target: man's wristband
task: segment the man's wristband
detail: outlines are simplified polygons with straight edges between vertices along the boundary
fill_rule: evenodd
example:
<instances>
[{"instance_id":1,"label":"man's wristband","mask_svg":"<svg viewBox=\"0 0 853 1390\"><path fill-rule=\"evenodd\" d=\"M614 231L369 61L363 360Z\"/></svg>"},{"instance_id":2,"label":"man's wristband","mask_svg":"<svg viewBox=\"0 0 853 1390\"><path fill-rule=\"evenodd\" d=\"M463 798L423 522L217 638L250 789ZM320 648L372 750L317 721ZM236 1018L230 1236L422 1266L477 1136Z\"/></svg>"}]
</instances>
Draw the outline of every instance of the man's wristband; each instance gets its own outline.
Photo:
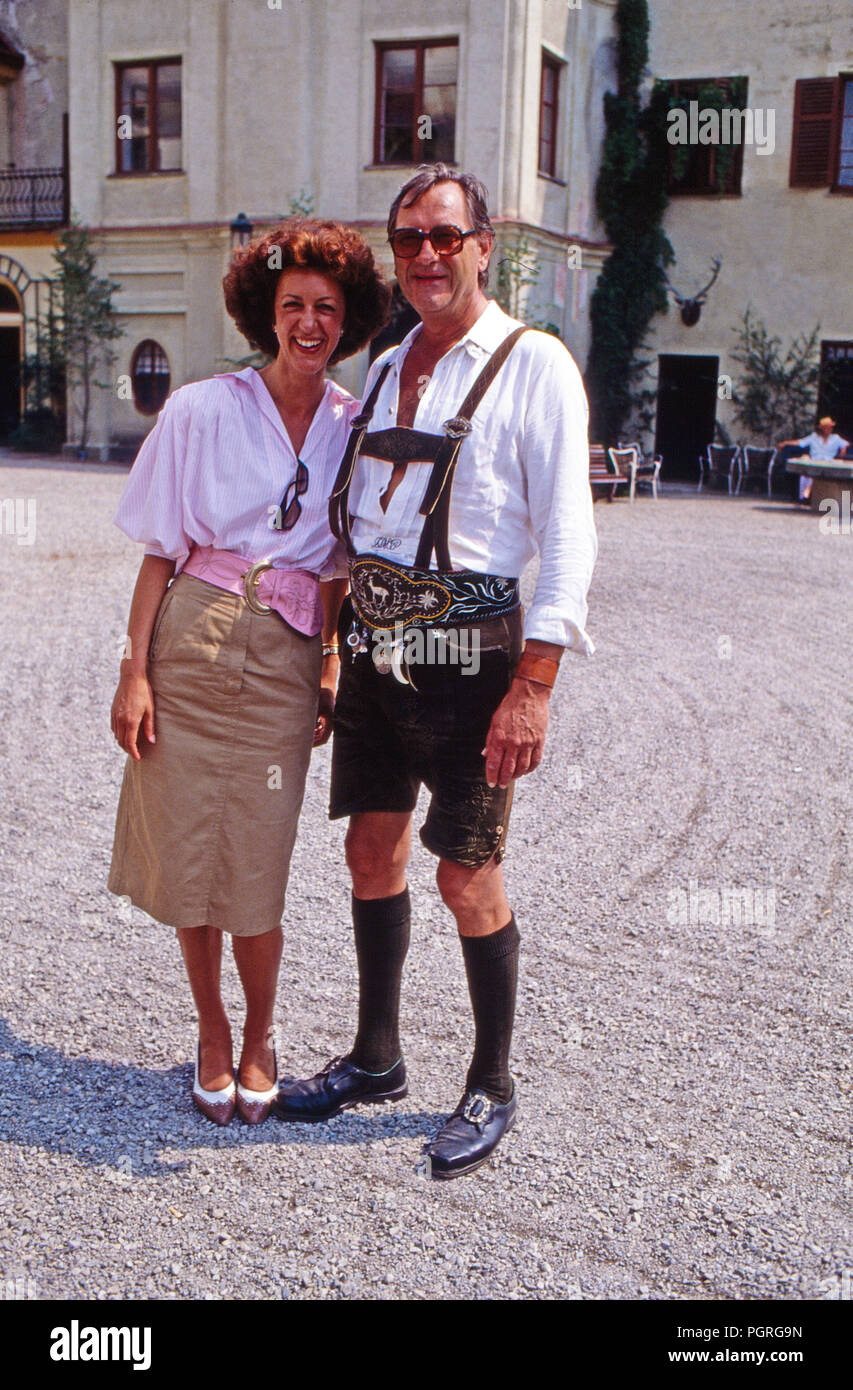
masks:
<instances>
[{"instance_id":1,"label":"man's wristband","mask_svg":"<svg viewBox=\"0 0 853 1390\"><path fill-rule=\"evenodd\" d=\"M526 651L522 655L515 672L515 676L531 680L553 689L559 667L559 661L553 658L535 655Z\"/></svg>"},{"instance_id":2,"label":"man's wristband","mask_svg":"<svg viewBox=\"0 0 853 1390\"><path fill-rule=\"evenodd\" d=\"M339 645L335 643L323 644L322 653L323 657L325 658L329 656L339 656Z\"/></svg>"}]
</instances>

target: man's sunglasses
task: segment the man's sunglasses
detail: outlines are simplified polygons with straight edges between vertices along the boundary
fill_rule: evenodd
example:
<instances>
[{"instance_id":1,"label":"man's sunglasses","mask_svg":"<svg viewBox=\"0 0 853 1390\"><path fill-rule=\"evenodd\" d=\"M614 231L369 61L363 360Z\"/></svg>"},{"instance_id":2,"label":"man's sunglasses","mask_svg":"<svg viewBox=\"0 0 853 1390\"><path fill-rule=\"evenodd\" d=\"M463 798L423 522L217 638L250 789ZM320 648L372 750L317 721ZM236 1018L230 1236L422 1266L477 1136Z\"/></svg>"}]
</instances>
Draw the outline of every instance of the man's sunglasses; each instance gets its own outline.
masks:
<instances>
[{"instance_id":1,"label":"man's sunglasses","mask_svg":"<svg viewBox=\"0 0 853 1390\"><path fill-rule=\"evenodd\" d=\"M425 240L429 240L436 253L445 256L457 255L462 249L465 239L476 234L476 229L464 231L452 224L441 224L428 231L417 228L399 228L392 232L388 239L395 255L404 259L412 259L418 255Z\"/></svg>"},{"instance_id":2,"label":"man's sunglasses","mask_svg":"<svg viewBox=\"0 0 853 1390\"><path fill-rule=\"evenodd\" d=\"M307 491L309 480L309 473L306 465L298 458L297 463L297 469L294 479L289 483L274 520L272 529L287 531L293 528L301 514L302 508L299 498ZM293 493L291 498L291 489Z\"/></svg>"}]
</instances>

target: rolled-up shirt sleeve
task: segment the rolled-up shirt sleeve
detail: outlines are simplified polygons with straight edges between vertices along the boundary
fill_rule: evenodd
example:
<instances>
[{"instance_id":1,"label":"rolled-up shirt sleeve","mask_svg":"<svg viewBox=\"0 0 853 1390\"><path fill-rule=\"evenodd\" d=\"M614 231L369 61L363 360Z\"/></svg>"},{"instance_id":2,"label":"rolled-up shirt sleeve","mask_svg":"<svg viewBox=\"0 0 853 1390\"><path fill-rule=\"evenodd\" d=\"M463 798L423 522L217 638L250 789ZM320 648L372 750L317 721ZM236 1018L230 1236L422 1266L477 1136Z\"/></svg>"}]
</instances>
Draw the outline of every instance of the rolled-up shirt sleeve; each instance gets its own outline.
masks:
<instances>
[{"instance_id":1,"label":"rolled-up shirt sleeve","mask_svg":"<svg viewBox=\"0 0 853 1390\"><path fill-rule=\"evenodd\" d=\"M193 542L184 528L184 471L187 453L188 415L179 390L167 400L154 427L144 441L133 465L113 519L115 524L132 539L145 545L145 553L175 560L177 569L181 569L188 556Z\"/></svg>"},{"instance_id":2,"label":"rolled-up shirt sleeve","mask_svg":"<svg viewBox=\"0 0 853 1390\"><path fill-rule=\"evenodd\" d=\"M543 360L531 375L521 450L527 489L530 521L539 552L540 565L532 602L526 612L524 637L561 645L578 654L592 655L595 646L585 629L588 610L587 595L597 554L597 542L589 481L588 405L580 374L573 358L555 339L552 346L541 345Z\"/></svg>"}]
</instances>

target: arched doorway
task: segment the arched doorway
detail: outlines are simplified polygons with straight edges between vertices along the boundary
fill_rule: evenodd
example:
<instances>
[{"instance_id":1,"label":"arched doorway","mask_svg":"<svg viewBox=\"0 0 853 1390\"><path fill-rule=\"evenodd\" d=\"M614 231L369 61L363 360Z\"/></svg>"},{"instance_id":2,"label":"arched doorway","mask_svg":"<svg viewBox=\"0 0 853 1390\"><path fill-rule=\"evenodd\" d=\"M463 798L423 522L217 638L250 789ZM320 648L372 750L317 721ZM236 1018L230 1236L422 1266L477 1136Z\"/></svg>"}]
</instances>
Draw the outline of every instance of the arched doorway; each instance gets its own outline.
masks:
<instances>
[{"instance_id":1,"label":"arched doorway","mask_svg":"<svg viewBox=\"0 0 853 1390\"><path fill-rule=\"evenodd\" d=\"M0 441L5 441L19 425L23 408L21 363L23 354L23 305L16 289L8 281L0 279Z\"/></svg>"}]
</instances>

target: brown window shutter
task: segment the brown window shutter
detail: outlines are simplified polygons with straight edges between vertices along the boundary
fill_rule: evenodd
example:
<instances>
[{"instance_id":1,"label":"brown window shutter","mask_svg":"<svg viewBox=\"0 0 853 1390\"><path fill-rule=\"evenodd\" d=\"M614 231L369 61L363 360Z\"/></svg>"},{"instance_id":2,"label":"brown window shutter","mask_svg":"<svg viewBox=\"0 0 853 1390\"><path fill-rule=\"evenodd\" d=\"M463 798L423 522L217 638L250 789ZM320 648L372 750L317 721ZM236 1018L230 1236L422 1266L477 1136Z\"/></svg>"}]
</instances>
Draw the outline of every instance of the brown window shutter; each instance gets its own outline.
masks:
<instances>
[{"instance_id":1,"label":"brown window shutter","mask_svg":"<svg viewBox=\"0 0 853 1390\"><path fill-rule=\"evenodd\" d=\"M790 174L789 186L830 186L832 182L835 151L839 129L841 82L834 77L796 80Z\"/></svg>"}]
</instances>

